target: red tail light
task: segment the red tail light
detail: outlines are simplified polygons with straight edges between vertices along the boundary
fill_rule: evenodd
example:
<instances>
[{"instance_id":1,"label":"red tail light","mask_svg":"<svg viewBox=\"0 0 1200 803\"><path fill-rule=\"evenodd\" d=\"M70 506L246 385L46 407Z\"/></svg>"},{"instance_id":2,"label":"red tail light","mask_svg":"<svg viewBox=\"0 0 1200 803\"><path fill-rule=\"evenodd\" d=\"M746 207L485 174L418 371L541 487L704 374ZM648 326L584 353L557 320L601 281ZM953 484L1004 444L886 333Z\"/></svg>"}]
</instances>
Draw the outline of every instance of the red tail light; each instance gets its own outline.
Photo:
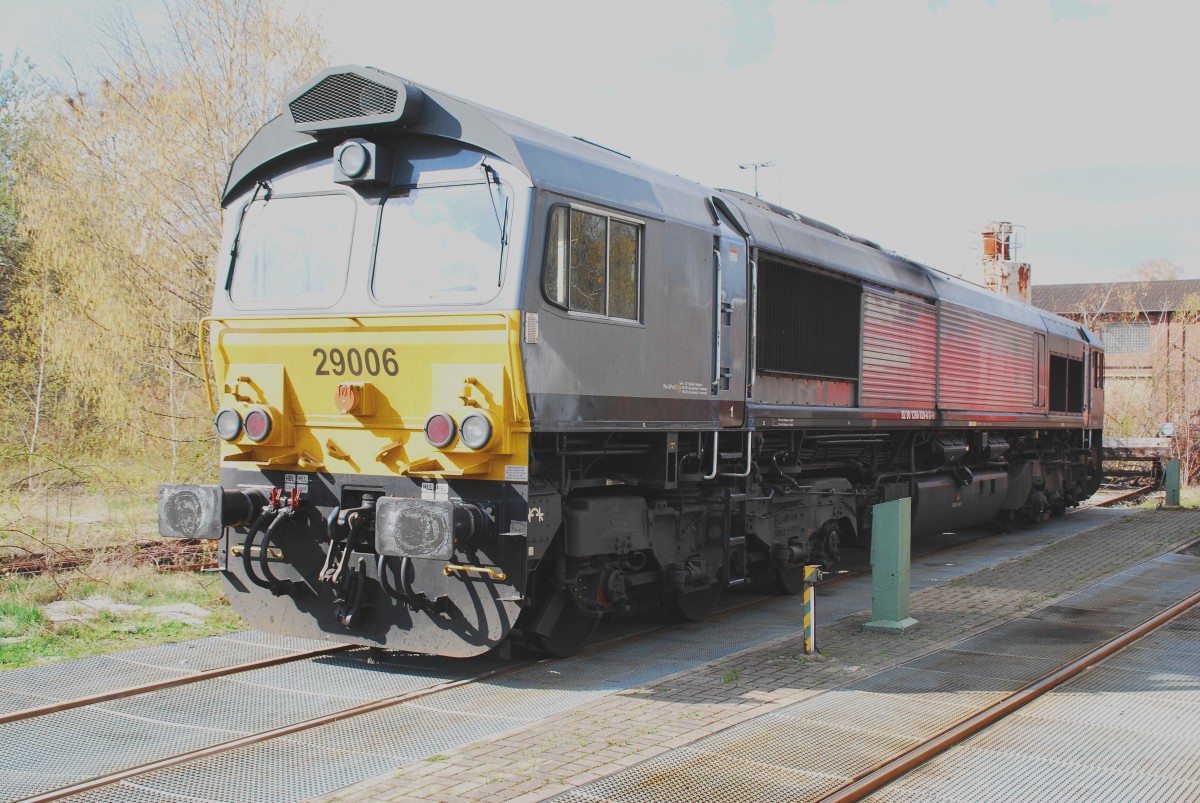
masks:
<instances>
[{"instance_id":1,"label":"red tail light","mask_svg":"<svg viewBox=\"0 0 1200 803\"><path fill-rule=\"evenodd\" d=\"M456 433L456 426L454 421L448 414L438 412L430 415L425 422L424 431L427 441L436 448L444 448L452 442Z\"/></svg>"},{"instance_id":2,"label":"red tail light","mask_svg":"<svg viewBox=\"0 0 1200 803\"><path fill-rule=\"evenodd\" d=\"M272 428L271 418L266 410L259 408L254 408L246 414L243 424L244 433L251 441L261 442L269 436Z\"/></svg>"}]
</instances>

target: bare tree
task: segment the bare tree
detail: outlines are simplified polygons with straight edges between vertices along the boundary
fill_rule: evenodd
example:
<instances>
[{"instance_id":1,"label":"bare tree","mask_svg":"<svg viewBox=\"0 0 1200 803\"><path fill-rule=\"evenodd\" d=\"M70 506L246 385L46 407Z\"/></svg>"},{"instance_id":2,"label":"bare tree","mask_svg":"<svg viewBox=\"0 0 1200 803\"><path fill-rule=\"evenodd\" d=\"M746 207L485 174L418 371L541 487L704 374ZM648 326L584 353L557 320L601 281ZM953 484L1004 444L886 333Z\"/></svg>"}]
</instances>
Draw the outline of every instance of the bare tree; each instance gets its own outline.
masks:
<instances>
[{"instance_id":1,"label":"bare tree","mask_svg":"<svg viewBox=\"0 0 1200 803\"><path fill-rule=\"evenodd\" d=\"M1165 281L1171 281L1179 279L1180 267L1164 259L1154 259L1145 261L1137 266L1128 276L1131 281L1142 282Z\"/></svg>"},{"instance_id":2,"label":"bare tree","mask_svg":"<svg viewBox=\"0 0 1200 803\"><path fill-rule=\"evenodd\" d=\"M1177 299L1174 282L1159 280L1111 285L1085 302L1080 313L1082 321L1091 328L1111 336L1119 325L1144 327L1149 336L1148 349L1144 355L1130 356L1134 363L1122 365L1125 355L1113 348L1107 356L1105 399L1105 433L1120 437L1156 435L1162 423L1171 422L1177 425L1173 451L1180 458L1182 471L1191 483L1200 479L1200 304L1200 294Z\"/></svg>"},{"instance_id":3,"label":"bare tree","mask_svg":"<svg viewBox=\"0 0 1200 803\"><path fill-rule=\"evenodd\" d=\"M154 32L140 30L130 12L121 9L95 26L104 58L87 68L68 63L69 82L56 84L36 123L43 139L20 179L22 218L29 242L26 274L37 277L19 298L21 314L33 322L39 309L50 323L39 347L46 366L63 380L52 411L55 447L85 453L143 453L175 475L190 457L197 467L209 461L212 442L198 361L198 323L209 307L221 226L220 195L230 164L253 132L275 114L284 92L320 68L324 41L309 21L286 16L267 0L167 0L165 29Z\"/></svg>"}]
</instances>

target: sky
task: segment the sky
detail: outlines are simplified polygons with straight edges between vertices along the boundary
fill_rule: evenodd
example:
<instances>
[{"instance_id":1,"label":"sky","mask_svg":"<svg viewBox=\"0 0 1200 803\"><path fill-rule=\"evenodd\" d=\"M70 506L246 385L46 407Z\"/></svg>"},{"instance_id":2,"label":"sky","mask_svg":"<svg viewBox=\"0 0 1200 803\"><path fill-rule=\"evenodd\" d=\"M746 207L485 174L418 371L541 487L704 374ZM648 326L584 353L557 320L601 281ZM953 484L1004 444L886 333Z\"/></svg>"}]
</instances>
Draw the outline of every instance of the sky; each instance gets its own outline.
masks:
<instances>
[{"instance_id":1,"label":"sky","mask_svg":"<svg viewBox=\"0 0 1200 803\"><path fill-rule=\"evenodd\" d=\"M1200 4L1189 0L604 0L437 0L276 0L292 13L311 16L329 39L330 64L367 64L595 142L704 185L755 192L754 172L738 165L771 161L757 173L761 196L942 270L979 281L979 231L990 221L1009 221L1023 228L1025 245L1018 257L1032 264L1034 284L1121 280L1143 262L1166 259L1180 268L1180 278L1200 278L1200 50L1193 41L1200 24ZM48 69L69 52L77 62L87 54L96 17L118 0L0 0L0 54L19 49ZM160 0L125 0L150 30L157 23Z\"/></svg>"}]
</instances>

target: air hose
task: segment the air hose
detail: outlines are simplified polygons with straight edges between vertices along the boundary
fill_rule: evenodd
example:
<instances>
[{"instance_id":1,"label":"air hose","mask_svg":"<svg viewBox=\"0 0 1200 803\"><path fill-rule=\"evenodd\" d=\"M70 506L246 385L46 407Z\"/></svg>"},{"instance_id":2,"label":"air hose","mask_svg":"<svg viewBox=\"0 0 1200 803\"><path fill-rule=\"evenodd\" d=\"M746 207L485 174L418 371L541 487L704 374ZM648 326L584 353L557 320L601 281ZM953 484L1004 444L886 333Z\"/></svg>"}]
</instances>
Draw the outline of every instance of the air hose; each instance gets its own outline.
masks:
<instances>
[{"instance_id":1,"label":"air hose","mask_svg":"<svg viewBox=\"0 0 1200 803\"><path fill-rule=\"evenodd\" d=\"M244 542L242 556L242 566L244 574L254 585L271 590L272 586L269 581L259 577L253 568L252 555L255 540L267 521L270 521L266 537L269 541L271 531L281 519L278 515L279 511L268 506L255 520L251 526ZM265 545L263 549L265 555Z\"/></svg>"},{"instance_id":2,"label":"air hose","mask_svg":"<svg viewBox=\"0 0 1200 803\"><path fill-rule=\"evenodd\" d=\"M259 565L262 576L268 588L277 596L287 593L291 593L293 588L303 585L289 581L281 580L272 573L269 566L269 552L271 544L275 541L277 527L283 522L294 516L295 508L286 507L280 512L267 528L259 554Z\"/></svg>"}]
</instances>

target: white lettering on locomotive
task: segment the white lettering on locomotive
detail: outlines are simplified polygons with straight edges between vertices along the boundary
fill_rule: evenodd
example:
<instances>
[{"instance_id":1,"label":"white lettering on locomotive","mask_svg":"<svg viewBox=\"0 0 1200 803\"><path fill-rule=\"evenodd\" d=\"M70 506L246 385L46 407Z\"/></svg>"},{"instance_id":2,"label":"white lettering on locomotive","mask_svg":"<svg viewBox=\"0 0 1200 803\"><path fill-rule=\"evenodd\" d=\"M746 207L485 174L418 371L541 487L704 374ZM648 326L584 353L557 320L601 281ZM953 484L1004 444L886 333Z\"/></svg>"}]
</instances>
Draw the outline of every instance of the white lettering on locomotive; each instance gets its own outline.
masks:
<instances>
[{"instance_id":1,"label":"white lettering on locomotive","mask_svg":"<svg viewBox=\"0 0 1200 803\"><path fill-rule=\"evenodd\" d=\"M685 395L707 396L709 392L708 386L699 382L685 380L674 383L664 383L662 386L664 390L679 393Z\"/></svg>"}]
</instances>

